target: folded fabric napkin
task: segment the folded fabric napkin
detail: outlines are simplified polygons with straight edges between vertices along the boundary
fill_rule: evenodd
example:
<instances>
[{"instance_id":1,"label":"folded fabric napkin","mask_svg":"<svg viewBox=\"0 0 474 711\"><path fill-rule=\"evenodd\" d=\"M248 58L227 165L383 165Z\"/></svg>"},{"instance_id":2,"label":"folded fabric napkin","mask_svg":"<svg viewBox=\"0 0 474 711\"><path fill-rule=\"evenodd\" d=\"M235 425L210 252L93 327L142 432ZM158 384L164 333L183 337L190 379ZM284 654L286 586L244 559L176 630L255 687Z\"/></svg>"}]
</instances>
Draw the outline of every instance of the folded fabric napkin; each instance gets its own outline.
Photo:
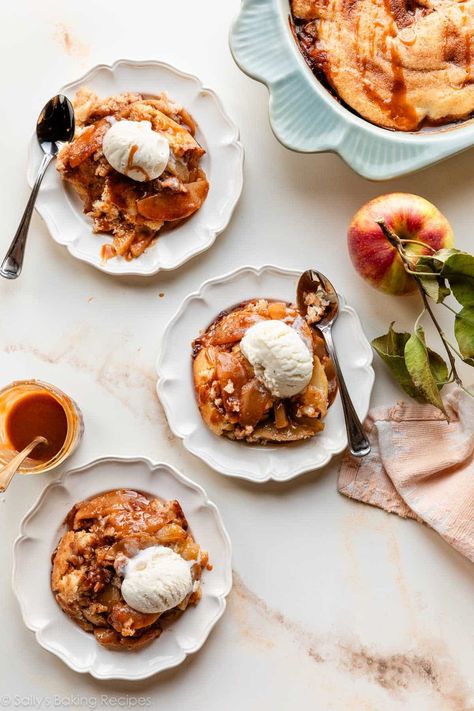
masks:
<instances>
[{"instance_id":1,"label":"folded fabric napkin","mask_svg":"<svg viewBox=\"0 0 474 711\"><path fill-rule=\"evenodd\" d=\"M381 407L370 410L365 426L373 451L366 458L356 459L347 454L343 461L338 480L339 492L353 499L376 506L405 518L411 518L427 523L455 548L474 562L474 398L456 386L445 398L445 405L450 419L449 424L440 411L429 405L401 402L392 407Z\"/></svg>"}]
</instances>

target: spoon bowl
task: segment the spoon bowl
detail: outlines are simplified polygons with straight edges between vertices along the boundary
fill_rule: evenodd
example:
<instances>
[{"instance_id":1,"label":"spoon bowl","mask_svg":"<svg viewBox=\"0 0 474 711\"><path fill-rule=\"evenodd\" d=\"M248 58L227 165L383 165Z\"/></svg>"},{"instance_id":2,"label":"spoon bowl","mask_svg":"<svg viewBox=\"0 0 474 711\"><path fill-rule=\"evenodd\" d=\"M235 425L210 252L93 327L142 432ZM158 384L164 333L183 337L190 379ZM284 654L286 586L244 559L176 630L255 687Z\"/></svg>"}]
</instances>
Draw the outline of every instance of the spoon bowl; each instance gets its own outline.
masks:
<instances>
[{"instance_id":1,"label":"spoon bowl","mask_svg":"<svg viewBox=\"0 0 474 711\"><path fill-rule=\"evenodd\" d=\"M8 279L15 279L20 275L22 268L27 237L32 214L41 183L47 168L60 149L62 143L71 141L74 136L75 127L74 110L72 104L65 95L57 95L48 101L42 110L38 118L36 130L37 139L44 155L29 199L16 233L0 268L0 275Z\"/></svg>"},{"instance_id":2,"label":"spoon bowl","mask_svg":"<svg viewBox=\"0 0 474 711\"><path fill-rule=\"evenodd\" d=\"M74 109L70 101L66 96L59 94L49 100L43 108L37 120L36 133L38 141L44 153L52 152L55 156L60 147L59 144L71 141L74 135L75 127Z\"/></svg>"},{"instance_id":3,"label":"spoon bowl","mask_svg":"<svg viewBox=\"0 0 474 711\"><path fill-rule=\"evenodd\" d=\"M337 318L339 313L339 301L337 293L334 287L328 278L321 273L312 269L308 269L302 274L299 280L297 288L297 303L299 311L311 322L308 312L311 305L308 301L311 300L312 295L329 302L318 321L313 323L321 330L326 326L333 324Z\"/></svg>"}]
</instances>

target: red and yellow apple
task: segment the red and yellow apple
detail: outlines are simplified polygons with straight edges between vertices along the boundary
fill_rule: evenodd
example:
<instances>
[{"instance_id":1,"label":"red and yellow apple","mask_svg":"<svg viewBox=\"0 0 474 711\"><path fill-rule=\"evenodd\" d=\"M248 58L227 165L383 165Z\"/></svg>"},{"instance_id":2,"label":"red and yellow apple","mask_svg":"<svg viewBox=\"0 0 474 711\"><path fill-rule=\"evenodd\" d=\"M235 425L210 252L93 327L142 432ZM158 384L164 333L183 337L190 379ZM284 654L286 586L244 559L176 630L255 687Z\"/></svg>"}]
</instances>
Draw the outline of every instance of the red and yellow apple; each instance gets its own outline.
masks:
<instances>
[{"instance_id":1,"label":"red and yellow apple","mask_svg":"<svg viewBox=\"0 0 474 711\"><path fill-rule=\"evenodd\" d=\"M358 210L351 222L348 233L348 246L351 259L358 273L373 286L387 293L400 295L410 293L416 289L416 282L406 271L397 250L387 239L376 221L383 219L390 230L403 239L421 241L435 250L452 247L454 243L453 231L447 219L432 203L417 195L405 193L391 193L371 200ZM427 254L432 254L432 250L421 245L406 243L404 246L408 254L413 256Z\"/></svg>"}]
</instances>

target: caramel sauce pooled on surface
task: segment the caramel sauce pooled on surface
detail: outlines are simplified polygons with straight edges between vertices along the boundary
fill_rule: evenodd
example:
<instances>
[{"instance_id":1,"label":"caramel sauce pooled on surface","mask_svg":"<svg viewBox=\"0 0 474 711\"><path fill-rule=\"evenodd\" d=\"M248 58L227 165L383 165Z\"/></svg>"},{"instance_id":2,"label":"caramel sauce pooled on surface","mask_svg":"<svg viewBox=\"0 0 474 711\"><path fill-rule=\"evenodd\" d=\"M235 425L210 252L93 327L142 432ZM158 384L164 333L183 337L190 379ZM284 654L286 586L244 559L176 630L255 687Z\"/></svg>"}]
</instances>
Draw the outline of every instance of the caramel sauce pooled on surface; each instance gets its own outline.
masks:
<instances>
[{"instance_id":1,"label":"caramel sauce pooled on surface","mask_svg":"<svg viewBox=\"0 0 474 711\"><path fill-rule=\"evenodd\" d=\"M30 455L31 459L46 462L53 458L62 448L66 439L68 428L67 416L62 405L53 395L46 391L32 392L22 397L12 404L5 418L5 428L6 436L11 446L18 451L22 450L37 436L41 435L48 440L48 445L38 445Z\"/></svg>"}]
</instances>

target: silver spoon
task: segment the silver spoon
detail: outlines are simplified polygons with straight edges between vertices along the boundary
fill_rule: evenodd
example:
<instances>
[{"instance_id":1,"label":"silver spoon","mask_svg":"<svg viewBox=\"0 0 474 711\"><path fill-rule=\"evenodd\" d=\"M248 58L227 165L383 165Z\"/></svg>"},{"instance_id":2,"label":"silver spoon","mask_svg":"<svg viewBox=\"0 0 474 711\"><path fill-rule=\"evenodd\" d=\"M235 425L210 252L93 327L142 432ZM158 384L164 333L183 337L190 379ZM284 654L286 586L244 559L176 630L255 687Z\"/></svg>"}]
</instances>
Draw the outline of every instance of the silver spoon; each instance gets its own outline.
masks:
<instances>
[{"instance_id":1,"label":"silver spoon","mask_svg":"<svg viewBox=\"0 0 474 711\"><path fill-rule=\"evenodd\" d=\"M308 321L312 325L316 326L323 334L329 354L334 363L341 396L350 451L353 456L360 457L368 455L371 450L370 444L364 432L347 389L337 356L332 336L332 327L339 314L339 302L337 293L330 281L322 274L314 270L307 270L300 277L297 289L297 304L300 312ZM321 293L330 302L319 321L313 321L309 312L310 306L307 295Z\"/></svg>"},{"instance_id":2,"label":"silver spoon","mask_svg":"<svg viewBox=\"0 0 474 711\"><path fill-rule=\"evenodd\" d=\"M0 268L0 275L8 279L15 279L21 274L27 236L31 218L39 189L46 170L60 148L59 143L69 141L73 138L75 129L74 112L71 102L63 95L56 95L44 107L37 121L36 133L39 144L44 154L32 191L16 233Z\"/></svg>"}]
</instances>

